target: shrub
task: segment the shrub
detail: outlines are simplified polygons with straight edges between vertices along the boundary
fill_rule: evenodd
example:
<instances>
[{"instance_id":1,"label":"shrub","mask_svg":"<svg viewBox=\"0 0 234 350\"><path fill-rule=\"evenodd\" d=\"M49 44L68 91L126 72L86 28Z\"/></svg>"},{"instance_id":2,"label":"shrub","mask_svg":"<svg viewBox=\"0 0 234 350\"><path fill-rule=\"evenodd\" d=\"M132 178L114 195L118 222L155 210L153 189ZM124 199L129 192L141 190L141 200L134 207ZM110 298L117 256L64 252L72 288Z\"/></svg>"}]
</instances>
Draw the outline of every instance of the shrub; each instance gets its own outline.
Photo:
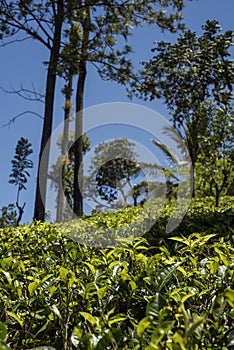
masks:
<instances>
[{"instance_id":1,"label":"shrub","mask_svg":"<svg viewBox=\"0 0 234 350\"><path fill-rule=\"evenodd\" d=\"M125 239L119 246L100 249L78 244L53 224L33 222L30 226L0 229L0 334L4 333L5 337L0 344L0 349L4 349L3 340L13 349L31 349L35 347L62 349L100 350L109 349L146 349L187 350L224 349L231 350L234 343L234 296L233 273L234 250L229 238L217 229L217 233L203 230L189 235L166 238L174 243L173 254L165 245L151 246L145 238ZM119 225L120 220L115 220L113 215L102 214L99 219L109 221L115 226ZM94 225L101 225L96 217L86 219ZM76 230L79 231L79 225L84 228L86 223L77 223ZM206 212L205 205L200 210ZM207 209L207 215L213 211ZM6 326L8 331L6 338Z\"/></svg>"}]
</instances>

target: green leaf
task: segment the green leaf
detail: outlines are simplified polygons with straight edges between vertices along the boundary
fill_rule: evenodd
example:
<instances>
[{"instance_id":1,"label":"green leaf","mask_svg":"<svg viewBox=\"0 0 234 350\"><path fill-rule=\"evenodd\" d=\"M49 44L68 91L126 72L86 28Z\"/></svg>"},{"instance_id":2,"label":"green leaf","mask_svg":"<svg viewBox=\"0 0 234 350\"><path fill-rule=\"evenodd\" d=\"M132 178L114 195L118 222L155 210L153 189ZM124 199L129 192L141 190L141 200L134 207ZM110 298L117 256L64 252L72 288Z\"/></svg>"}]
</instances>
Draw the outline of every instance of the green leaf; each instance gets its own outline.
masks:
<instances>
[{"instance_id":1,"label":"green leaf","mask_svg":"<svg viewBox=\"0 0 234 350\"><path fill-rule=\"evenodd\" d=\"M104 350L108 348L110 344L114 341L115 342L114 338L111 332L110 331L104 335L98 342L98 343L95 348L95 350Z\"/></svg>"},{"instance_id":2,"label":"green leaf","mask_svg":"<svg viewBox=\"0 0 234 350\"><path fill-rule=\"evenodd\" d=\"M170 240L172 240L180 242L188 246L190 246L191 242L187 239L184 237L183 238L179 237L169 237Z\"/></svg>"},{"instance_id":3,"label":"green leaf","mask_svg":"<svg viewBox=\"0 0 234 350\"><path fill-rule=\"evenodd\" d=\"M159 293L161 291L163 287L167 284L176 270L180 263L175 263L177 264L168 265L164 267L159 271L157 276L156 277L155 282L155 286Z\"/></svg>"},{"instance_id":4,"label":"green leaf","mask_svg":"<svg viewBox=\"0 0 234 350\"><path fill-rule=\"evenodd\" d=\"M69 272L69 270L63 267L62 266L59 270L59 271L61 278L65 280Z\"/></svg>"},{"instance_id":5,"label":"green leaf","mask_svg":"<svg viewBox=\"0 0 234 350\"><path fill-rule=\"evenodd\" d=\"M136 283L132 280L129 282L129 286L130 286L132 291L134 291L137 287Z\"/></svg>"},{"instance_id":6,"label":"green leaf","mask_svg":"<svg viewBox=\"0 0 234 350\"><path fill-rule=\"evenodd\" d=\"M151 316L152 320L152 324L155 326L157 326L159 322L159 314L161 307L161 301L160 294L158 293L156 293L155 297L149 302L146 308L146 316Z\"/></svg>"},{"instance_id":7,"label":"green leaf","mask_svg":"<svg viewBox=\"0 0 234 350\"><path fill-rule=\"evenodd\" d=\"M224 295L226 296L224 297L226 297L229 304L233 309L234 307L234 290L230 288L227 288Z\"/></svg>"},{"instance_id":8,"label":"green leaf","mask_svg":"<svg viewBox=\"0 0 234 350\"><path fill-rule=\"evenodd\" d=\"M73 345L78 346L79 342L82 338L83 334L82 330L77 327L75 327L73 331L71 340Z\"/></svg>"},{"instance_id":9,"label":"green leaf","mask_svg":"<svg viewBox=\"0 0 234 350\"><path fill-rule=\"evenodd\" d=\"M4 269L10 265L14 259L12 258L14 257L6 257L8 258L3 258L1 262L1 266L3 270Z\"/></svg>"},{"instance_id":10,"label":"green leaf","mask_svg":"<svg viewBox=\"0 0 234 350\"><path fill-rule=\"evenodd\" d=\"M196 318L198 319L190 325L188 332L188 336L189 336L191 335L191 337L196 329L197 328L203 323L207 322L208 320L209 319L202 317L198 317L200 318Z\"/></svg>"},{"instance_id":11,"label":"green leaf","mask_svg":"<svg viewBox=\"0 0 234 350\"><path fill-rule=\"evenodd\" d=\"M178 266L177 269L179 271L183 274L184 277L187 276L187 272L185 270L182 266Z\"/></svg>"},{"instance_id":12,"label":"green leaf","mask_svg":"<svg viewBox=\"0 0 234 350\"><path fill-rule=\"evenodd\" d=\"M187 346L186 345L185 340L177 331L173 336L172 338L175 344L179 344L181 348L181 350L187 350Z\"/></svg>"},{"instance_id":13,"label":"green leaf","mask_svg":"<svg viewBox=\"0 0 234 350\"><path fill-rule=\"evenodd\" d=\"M152 321L150 316L147 316L141 320L137 326L137 332L140 337L142 336L145 330L151 323L151 321Z\"/></svg>"},{"instance_id":14,"label":"green leaf","mask_svg":"<svg viewBox=\"0 0 234 350\"><path fill-rule=\"evenodd\" d=\"M9 284L11 284L12 280L10 273L8 271L2 270L1 272L4 274Z\"/></svg>"},{"instance_id":15,"label":"green leaf","mask_svg":"<svg viewBox=\"0 0 234 350\"><path fill-rule=\"evenodd\" d=\"M39 284L37 281L33 281L35 282L31 282L28 286L28 288L30 295L31 296L37 288Z\"/></svg>"},{"instance_id":16,"label":"green leaf","mask_svg":"<svg viewBox=\"0 0 234 350\"><path fill-rule=\"evenodd\" d=\"M7 328L0 320L0 340L4 342L7 340Z\"/></svg>"},{"instance_id":17,"label":"green leaf","mask_svg":"<svg viewBox=\"0 0 234 350\"><path fill-rule=\"evenodd\" d=\"M35 338L37 338L38 334L39 334L47 329L48 326L50 322L50 320L47 320L46 322L39 330L35 335Z\"/></svg>"},{"instance_id":18,"label":"green leaf","mask_svg":"<svg viewBox=\"0 0 234 350\"><path fill-rule=\"evenodd\" d=\"M210 261L209 262L210 270L211 274L214 274L212 275L216 274L217 270L218 271L219 266L218 257L216 257L213 259ZM216 260L215 258L216 258L218 259Z\"/></svg>"},{"instance_id":19,"label":"green leaf","mask_svg":"<svg viewBox=\"0 0 234 350\"><path fill-rule=\"evenodd\" d=\"M168 334L169 330L173 327L174 323L174 321L167 321L163 322L154 330L150 344L152 346L158 345L166 334Z\"/></svg>"},{"instance_id":20,"label":"green leaf","mask_svg":"<svg viewBox=\"0 0 234 350\"><path fill-rule=\"evenodd\" d=\"M227 268L230 264L230 262L228 258L224 254L221 250L216 247L214 247L214 251L218 254L220 259L224 264Z\"/></svg>"},{"instance_id":21,"label":"green leaf","mask_svg":"<svg viewBox=\"0 0 234 350\"><path fill-rule=\"evenodd\" d=\"M108 321L108 324L111 325L118 322L126 320L128 317L127 315L123 314L119 313L121 314L117 314Z\"/></svg>"},{"instance_id":22,"label":"green leaf","mask_svg":"<svg viewBox=\"0 0 234 350\"><path fill-rule=\"evenodd\" d=\"M84 262L84 264L88 266L92 274L95 275L96 271L94 266L91 264L87 262Z\"/></svg>"},{"instance_id":23,"label":"green leaf","mask_svg":"<svg viewBox=\"0 0 234 350\"><path fill-rule=\"evenodd\" d=\"M17 316L14 312L8 311L7 310L7 315L13 318L19 323L22 328L23 326L23 322L24 324L23 320L21 320L19 316Z\"/></svg>"},{"instance_id":24,"label":"green leaf","mask_svg":"<svg viewBox=\"0 0 234 350\"><path fill-rule=\"evenodd\" d=\"M89 313L85 312L80 312L80 313L87 321L93 325L95 325L97 322L97 318L93 316Z\"/></svg>"},{"instance_id":25,"label":"green leaf","mask_svg":"<svg viewBox=\"0 0 234 350\"><path fill-rule=\"evenodd\" d=\"M143 244L148 245L148 243L146 239L139 238L141 239L136 239L138 240L134 243L133 248L135 249L140 246L140 249L144 249L148 247L142 245L142 246L139 245Z\"/></svg>"},{"instance_id":26,"label":"green leaf","mask_svg":"<svg viewBox=\"0 0 234 350\"><path fill-rule=\"evenodd\" d=\"M178 311L181 312L182 312L184 318L185 328L188 329L190 322L190 318L188 313L186 309L185 308L184 304L182 303L179 308Z\"/></svg>"},{"instance_id":27,"label":"green leaf","mask_svg":"<svg viewBox=\"0 0 234 350\"><path fill-rule=\"evenodd\" d=\"M105 297L108 287L106 286L103 287L97 290L97 294L99 299L101 300Z\"/></svg>"},{"instance_id":28,"label":"green leaf","mask_svg":"<svg viewBox=\"0 0 234 350\"><path fill-rule=\"evenodd\" d=\"M199 246L201 244L204 244L208 242L211 238L216 237L217 237L217 234L208 234L204 236L201 236L201 238L199 242Z\"/></svg>"},{"instance_id":29,"label":"green leaf","mask_svg":"<svg viewBox=\"0 0 234 350\"><path fill-rule=\"evenodd\" d=\"M183 303L188 299L191 297L192 297L197 293L194 292L190 292L184 296L183 297L181 301Z\"/></svg>"}]
</instances>

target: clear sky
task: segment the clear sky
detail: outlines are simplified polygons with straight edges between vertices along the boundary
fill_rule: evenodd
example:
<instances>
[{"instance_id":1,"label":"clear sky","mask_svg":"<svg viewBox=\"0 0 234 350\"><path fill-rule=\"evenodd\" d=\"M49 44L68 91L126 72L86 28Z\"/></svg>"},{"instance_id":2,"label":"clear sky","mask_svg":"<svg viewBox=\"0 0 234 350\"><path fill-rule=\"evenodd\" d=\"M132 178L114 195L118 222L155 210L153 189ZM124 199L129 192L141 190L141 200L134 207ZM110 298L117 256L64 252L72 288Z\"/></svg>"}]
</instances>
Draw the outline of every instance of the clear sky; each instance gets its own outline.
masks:
<instances>
[{"instance_id":1,"label":"clear sky","mask_svg":"<svg viewBox=\"0 0 234 350\"><path fill-rule=\"evenodd\" d=\"M42 120L31 113L26 114L18 119L9 127L1 127L16 115L29 111L35 112L42 116L43 114L43 103L27 101L13 94L7 94L0 91L1 110L0 125L0 208L4 205L15 202L16 196L16 188L8 183L11 166L11 159L13 158L16 144L20 137L28 138L32 144L34 152L31 158L34 163L34 167L31 172L27 187L27 191L22 191L21 201L26 203L25 214L23 218L23 222L30 222L33 214L38 155L42 128ZM21 85L25 88L31 89L33 85L35 89L44 93L46 66L41 63L49 58L46 50L35 41L27 41L22 43L17 43L4 47L0 47L0 65L1 69L0 80L0 87L7 89L19 89ZM183 12L186 25L192 30L197 31L198 35L201 31L201 26L208 19L217 19L224 30L234 30L234 0L194 0L192 1L185 1L186 6ZM102 81L92 67L89 67L86 89L85 106L88 107L98 104L109 102L130 102L126 96L125 88L114 83ZM146 28L138 29L131 40L134 50L133 58L135 63L145 60L151 56L150 50L153 46L154 41L163 40L173 40L173 36L160 33L157 28ZM55 103L55 114L54 129L62 122L63 118L63 99L60 93L60 88L61 82L58 81L58 86ZM149 107L168 117L168 113L165 107L160 101L144 102L140 100L134 99L133 102Z\"/></svg>"}]
</instances>

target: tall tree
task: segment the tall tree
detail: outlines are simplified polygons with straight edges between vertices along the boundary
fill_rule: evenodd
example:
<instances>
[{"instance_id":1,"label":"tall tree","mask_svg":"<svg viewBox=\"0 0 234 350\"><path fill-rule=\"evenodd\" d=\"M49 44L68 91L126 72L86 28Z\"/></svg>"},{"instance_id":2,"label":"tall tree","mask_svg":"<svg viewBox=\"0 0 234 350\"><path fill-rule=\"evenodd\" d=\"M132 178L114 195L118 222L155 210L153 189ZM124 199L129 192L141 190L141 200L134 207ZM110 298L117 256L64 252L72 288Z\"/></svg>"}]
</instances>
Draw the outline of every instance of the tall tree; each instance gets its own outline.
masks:
<instances>
[{"instance_id":1,"label":"tall tree","mask_svg":"<svg viewBox=\"0 0 234 350\"><path fill-rule=\"evenodd\" d=\"M95 2L83 1L84 9L78 13L75 10L75 19L79 22L82 29L82 37L80 50L79 67L76 95L76 111L77 115L76 122L75 160L74 177L74 214L80 216L83 214L83 206L81 190L79 184L82 188L82 175L78 183L78 177L82 172L81 166L82 162L82 139L83 119L84 97L85 84L87 73L87 65L89 62L93 64L102 78L116 81L121 84L126 85L129 80L133 77L131 61L125 57L133 50L129 45L120 46L118 38L122 37L126 42L132 33L132 28L136 28L141 26L145 23L150 24L157 24L160 28L175 31L182 26L180 22L182 18L181 13L183 6L183 1L170 0L165 2L157 1L114 1L106 0L100 4ZM169 9L168 13L164 10Z\"/></svg>"},{"instance_id":2,"label":"tall tree","mask_svg":"<svg viewBox=\"0 0 234 350\"><path fill-rule=\"evenodd\" d=\"M39 157L37 179L36 193L35 200L34 219L40 220L44 221L45 217L45 208L46 194L47 178L49 159L49 151L50 147L46 147L50 141L52 130L53 114L54 102L56 79L57 68L61 43L62 26L64 18L63 0L59 0L53 4L53 8L54 18L52 22L54 26L52 44L50 50L50 55L47 74L45 102L44 120L43 127L40 150ZM44 159L43 163L41 162L42 158L42 155L44 155Z\"/></svg>"},{"instance_id":3,"label":"tall tree","mask_svg":"<svg viewBox=\"0 0 234 350\"><path fill-rule=\"evenodd\" d=\"M198 192L202 192L203 194L213 196L215 200L215 206L218 207L221 195L226 194L234 178L234 167L233 163L234 159L234 112L233 99L231 99L228 104L222 104L217 107L210 101L203 104L203 112L209 119L207 126L203 133L199 138L200 152L195 170L198 178L197 185Z\"/></svg>"},{"instance_id":4,"label":"tall tree","mask_svg":"<svg viewBox=\"0 0 234 350\"><path fill-rule=\"evenodd\" d=\"M177 129L185 139L188 147L193 168L194 168L199 154L199 135L202 135L203 131L206 127L209 120L207 115L202 112L203 103L208 100L212 100L215 105L225 104L232 94L232 90L234 79L234 69L233 60L230 59L230 50L233 40L233 32L229 30L225 33L221 33L222 30L217 21L207 21L203 27L202 25L203 33L199 38L196 33L189 30L180 35L176 43L159 42L156 47L152 50L155 54L153 58L148 61L143 63L144 68L141 72L140 76L141 84L132 84L134 92L144 98L152 100L159 97L163 99L168 107L172 116L172 120Z\"/></svg>"},{"instance_id":5,"label":"tall tree","mask_svg":"<svg viewBox=\"0 0 234 350\"><path fill-rule=\"evenodd\" d=\"M45 217L45 210L44 205L46 197L47 174L48 170L49 154L49 147L45 147L50 141L50 137L52 132L53 110L55 90L57 68L61 44L62 28L64 21L65 12L63 0L54 1L50 0L44 2L28 0L26 1L19 0L15 1L1 1L0 8L0 35L6 38L13 37L21 33L27 37L37 40L45 47L49 50L49 57L46 81L45 98L45 104L42 135L41 140L38 168L34 215L34 218L43 221ZM41 163L43 153L44 151L44 162ZM39 170L41 180L39 183Z\"/></svg>"},{"instance_id":6,"label":"tall tree","mask_svg":"<svg viewBox=\"0 0 234 350\"><path fill-rule=\"evenodd\" d=\"M144 181L144 175L141 171L141 168L137 161L137 154L134 149L135 144L123 138L120 139L112 140L108 142L100 143L96 148L95 146L94 155L90 161L91 164L88 170L88 175L85 180L85 193L86 197L91 199L96 203L98 197L112 207L116 207L124 205L130 205L134 198L134 204L136 204L137 199L140 195L140 186L137 186L139 196L134 189L134 185L141 185ZM99 201L96 205L100 206ZM138 176L140 179L140 183L138 178Z\"/></svg>"},{"instance_id":7,"label":"tall tree","mask_svg":"<svg viewBox=\"0 0 234 350\"><path fill-rule=\"evenodd\" d=\"M51 180L51 187L56 193L56 221L59 222L72 218L72 211L74 200L73 195L74 171L75 155L74 146L75 134L73 130L69 130L69 120L67 120L62 132L57 141L57 145L60 151L60 155L54 164L53 163L48 174L48 179ZM90 150L90 141L86 135L83 135L83 154ZM64 135L68 130L68 136ZM64 115L67 113L64 111ZM65 145L65 140L66 142L66 148Z\"/></svg>"},{"instance_id":8,"label":"tall tree","mask_svg":"<svg viewBox=\"0 0 234 350\"><path fill-rule=\"evenodd\" d=\"M19 201L20 193L23 189L26 190L26 184L30 175L27 169L33 168L33 161L27 158L33 153L31 146L31 142L30 144L27 139L21 138L18 142L15 151L15 155L13 160L11 161L12 165L12 171L10 177L9 183L14 184L17 188L17 192L16 205L18 212L17 225L19 225L23 215L26 202L21 206Z\"/></svg>"},{"instance_id":9,"label":"tall tree","mask_svg":"<svg viewBox=\"0 0 234 350\"><path fill-rule=\"evenodd\" d=\"M66 175L67 165L70 164L69 153L72 154L68 147L69 141L69 132L70 114L73 106L72 105L73 81L75 76L78 72L78 67L77 62L79 62L79 56L80 36L81 28L76 22L72 22L70 27L67 31L68 42L64 46L61 53L58 70L59 75L63 77L65 81L64 87L62 91L65 97L64 112L64 122L63 133L60 146L61 150L61 154L58 162L57 163L57 167L60 166L61 171L59 172L59 176L56 178L58 187L57 205L57 209L56 222L62 222L64 215L64 191L66 187ZM58 172L58 169L55 170Z\"/></svg>"},{"instance_id":10,"label":"tall tree","mask_svg":"<svg viewBox=\"0 0 234 350\"><path fill-rule=\"evenodd\" d=\"M81 176L80 186L78 181L79 173L81 170L83 147L82 139L83 127L83 120L84 98L84 92L86 76L87 71L88 49L90 32L91 20L90 6L87 5L81 21L83 34L80 52L80 56L78 69L79 73L77 84L76 97L76 113L77 113L75 129L75 140L74 147L75 153L74 176L74 204L73 209L75 214L82 217L83 211L83 204L82 195L80 187L83 187L82 178L82 174ZM86 5L89 1L85 1Z\"/></svg>"},{"instance_id":11,"label":"tall tree","mask_svg":"<svg viewBox=\"0 0 234 350\"><path fill-rule=\"evenodd\" d=\"M177 25L181 19L181 10L184 4L182 0L152 1L117 1L107 0L101 2L85 0L81 1L75 0L66 1L62 0L55 1L51 0L43 1L23 0L9 1L1 1L0 8L0 35L5 37L14 36L21 32L30 37L37 40L49 50L49 55L46 86L44 119L39 158L36 194L34 215L34 219L45 220L45 205L49 154L49 146L52 129L54 96L57 70L63 30L67 22L78 22L82 29L82 34L79 49L79 60L78 65L79 73L76 96L76 112L80 112L80 118L77 119L76 132L79 136L82 132L82 118L84 91L87 66L87 62L92 62L97 68L102 77L115 80L125 85L131 72L131 64L125 57L130 50L130 46L125 46L123 50L113 49L117 43L117 37L121 35L124 39L128 38L134 28L144 23L157 24L160 28L175 31L181 24ZM82 198L78 186L78 173L82 158L82 138L78 138L75 144L76 150L76 163L74 177L74 208L76 214L81 215L82 211ZM45 159L42 163L42 154ZM168 9L168 14L164 11Z\"/></svg>"}]
</instances>

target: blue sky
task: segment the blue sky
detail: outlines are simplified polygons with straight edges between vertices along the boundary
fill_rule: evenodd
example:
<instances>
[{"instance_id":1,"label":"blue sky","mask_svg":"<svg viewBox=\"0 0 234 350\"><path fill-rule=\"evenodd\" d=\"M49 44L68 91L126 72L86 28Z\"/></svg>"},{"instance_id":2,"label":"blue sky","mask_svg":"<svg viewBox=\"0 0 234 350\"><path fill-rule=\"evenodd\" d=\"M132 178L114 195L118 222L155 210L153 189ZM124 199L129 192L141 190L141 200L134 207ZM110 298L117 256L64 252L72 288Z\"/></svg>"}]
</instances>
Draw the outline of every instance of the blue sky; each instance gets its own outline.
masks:
<instances>
[{"instance_id":1,"label":"blue sky","mask_svg":"<svg viewBox=\"0 0 234 350\"><path fill-rule=\"evenodd\" d=\"M13 158L15 147L19 138L24 137L29 139L33 146L34 153L32 159L34 164L28 184L28 191L22 191L21 201L26 203L25 214L23 218L23 222L30 222L32 218L33 213L37 166L38 154L42 128L42 119L29 113L16 120L14 124L9 127L0 128L0 162L1 166L0 173L0 208L4 205L15 202L16 194L16 188L12 185L8 184L9 176L11 169L11 159ZM1 69L0 80L0 87L7 89L13 88L17 90L22 85L26 88L31 88L33 84L36 90L44 92L46 67L41 63L47 60L48 54L46 50L39 44L35 41L27 41L23 43L16 43L12 45L0 48L0 65ZM183 12L187 27L195 31L199 34L201 31L201 26L208 19L217 19L224 30L230 29L234 30L234 18L233 13L234 5L233 0L195 0L191 1L186 1L186 6ZM110 102L130 102L126 95L125 88L114 83L102 81L92 67L89 67L86 89L85 106L88 107L98 104ZM166 33L162 35L157 28L147 27L136 30L131 41L134 49L134 53L133 57L135 64L150 57L150 50L153 46L154 41L159 40L173 40L173 36ZM26 101L15 95L11 94L10 95L0 91L1 110L0 127L6 123L13 117L20 113L27 111L34 111L43 116L43 104L34 102ZM55 102L55 116L54 129L62 122L63 116L63 99L60 93L59 82ZM134 99L133 102L152 108L167 118L169 113L160 101L144 102L140 100Z\"/></svg>"}]
</instances>

